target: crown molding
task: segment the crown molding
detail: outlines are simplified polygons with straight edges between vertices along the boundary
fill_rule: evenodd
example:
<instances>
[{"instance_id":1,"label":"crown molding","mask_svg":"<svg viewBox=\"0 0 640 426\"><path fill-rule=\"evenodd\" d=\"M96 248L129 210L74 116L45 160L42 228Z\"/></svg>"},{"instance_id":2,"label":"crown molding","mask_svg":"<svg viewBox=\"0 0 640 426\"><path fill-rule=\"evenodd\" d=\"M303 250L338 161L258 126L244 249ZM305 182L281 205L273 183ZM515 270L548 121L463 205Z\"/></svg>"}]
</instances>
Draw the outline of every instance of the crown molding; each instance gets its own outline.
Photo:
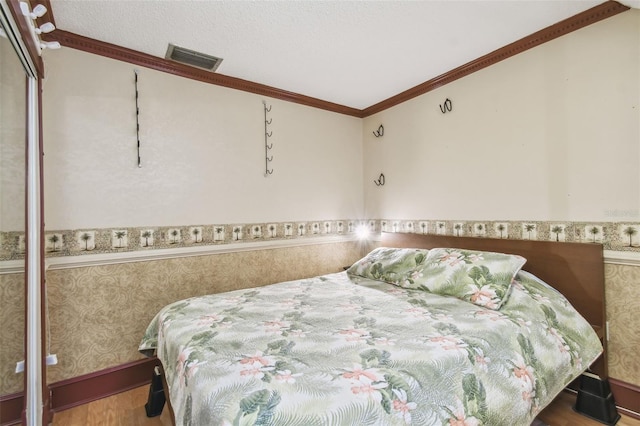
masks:
<instances>
[{"instance_id":1,"label":"crown molding","mask_svg":"<svg viewBox=\"0 0 640 426\"><path fill-rule=\"evenodd\" d=\"M363 116L367 117L402 103L466 76L530 49L582 28L630 9L630 8L615 1L609 0L599 5L552 25L456 68L367 108L362 111Z\"/></svg>"},{"instance_id":2,"label":"crown molding","mask_svg":"<svg viewBox=\"0 0 640 426\"><path fill-rule=\"evenodd\" d=\"M329 111L361 118L361 110L280 89L238 78L202 70L169 60L116 45L97 40L59 29L47 35L47 40L57 41L63 46L125 62L163 72L187 78L206 83L243 91Z\"/></svg>"},{"instance_id":3,"label":"crown molding","mask_svg":"<svg viewBox=\"0 0 640 426\"><path fill-rule=\"evenodd\" d=\"M354 108L295 93L269 86L233 77L201 70L168 60L59 29L47 35L47 40L60 42L63 46L72 48L187 78L199 81L317 108L341 114L362 118L367 117L402 103L530 49L587 26L631 9L617 1L609 0L603 3L543 29L414 87L364 109ZM49 6L48 0L40 0ZM49 9L53 16L53 11Z\"/></svg>"}]
</instances>

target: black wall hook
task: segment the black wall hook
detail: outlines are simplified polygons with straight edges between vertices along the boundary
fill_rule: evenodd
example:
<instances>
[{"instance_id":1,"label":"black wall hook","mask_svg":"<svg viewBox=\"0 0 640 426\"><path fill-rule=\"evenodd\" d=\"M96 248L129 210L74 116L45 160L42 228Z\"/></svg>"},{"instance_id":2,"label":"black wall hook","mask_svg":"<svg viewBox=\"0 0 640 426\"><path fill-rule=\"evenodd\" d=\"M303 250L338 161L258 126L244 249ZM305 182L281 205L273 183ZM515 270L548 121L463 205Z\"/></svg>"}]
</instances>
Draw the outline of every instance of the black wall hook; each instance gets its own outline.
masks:
<instances>
[{"instance_id":1,"label":"black wall hook","mask_svg":"<svg viewBox=\"0 0 640 426\"><path fill-rule=\"evenodd\" d=\"M385 177L383 173L382 172L377 180L374 180L374 182L376 185L377 186L384 186L385 184Z\"/></svg>"},{"instance_id":2,"label":"black wall hook","mask_svg":"<svg viewBox=\"0 0 640 426\"><path fill-rule=\"evenodd\" d=\"M440 107L440 109L443 114L447 112L448 111L452 111L452 102L448 97L443 104L439 105Z\"/></svg>"},{"instance_id":3,"label":"black wall hook","mask_svg":"<svg viewBox=\"0 0 640 426\"><path fill-rule=\"evenodd\" d=\"M373 131L374 136L377 137L382 137L384 134L384 128L382 124L381 124L377 130L378 131Z\"/></svg>"}]
</instances>

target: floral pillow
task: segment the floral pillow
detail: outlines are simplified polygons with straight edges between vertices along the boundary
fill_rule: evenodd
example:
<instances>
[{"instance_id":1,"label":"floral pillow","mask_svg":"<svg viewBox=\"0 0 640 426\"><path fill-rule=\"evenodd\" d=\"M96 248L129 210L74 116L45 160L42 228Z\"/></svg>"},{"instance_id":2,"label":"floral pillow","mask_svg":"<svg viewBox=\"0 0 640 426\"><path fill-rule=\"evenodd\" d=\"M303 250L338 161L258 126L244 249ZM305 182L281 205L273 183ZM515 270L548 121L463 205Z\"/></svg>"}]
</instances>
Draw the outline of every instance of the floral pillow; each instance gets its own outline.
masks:
<instances>
[{"instance_id":1,"label":"floral pillow","mask_svg":"<svg viewBox=\"0 0 640 426\"><path fill-rule=\"evenodd\" d=\"M424 267L427 256L429 251L425 249L404 248L394 248L380 247L375 249L362 259L353 264L347 271L348 274L385 282L404 287L414 286L416 278L419 278L420 272Z\"/></svg>"},{"instance_id":2,"label":"floral pillow","mask_svg":"<svg viewBox=\"0 0 640 426\"><path fill-rule=\"evenodd\" d=\"M526 259L518 255L450 248L436 248L429 251L421 277L410 287L423 289L436 294L455 297L497 311L507 299L510 292L512 280L525 263Z\"/></svg>"}]
</instances>

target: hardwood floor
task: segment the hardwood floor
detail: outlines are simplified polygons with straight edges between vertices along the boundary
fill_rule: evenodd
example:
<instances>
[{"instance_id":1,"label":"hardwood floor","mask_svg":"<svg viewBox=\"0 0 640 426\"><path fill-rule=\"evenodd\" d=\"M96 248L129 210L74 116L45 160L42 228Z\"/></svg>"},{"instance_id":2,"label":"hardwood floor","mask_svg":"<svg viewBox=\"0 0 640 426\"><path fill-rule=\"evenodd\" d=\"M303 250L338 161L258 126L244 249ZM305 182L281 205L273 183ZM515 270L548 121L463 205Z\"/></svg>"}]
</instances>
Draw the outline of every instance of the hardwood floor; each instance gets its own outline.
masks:
<instances>
[{"instance_id":1,"label":"hardwood floor","mask_svg":"<svg viewBox=\"0 0 640 426\"><path fill-rule=\"evenodd\" d=\"M149 389L148 385L105 398L67 410L55 413L52 422L53 426L168 426L173 425L166 407L160 416L148 418L144 407L147 401Z\"/></svg>"},{"instance_id":2,"label":"hardwood floor","mask_svg":"<svg viewBox=\"0 0 640 426\"><path fill-rule=\"evenodd\" d=\"M167 409L163 410L162 416L147 418L144 406L147 401L149 387L145 386L54 414L53 426L171 426L171 421ZM575 395L563 391L557 399L540 414L539 418L551 426L597 426L602 424L574 412L571 407L575 402ZM623 415L617 426L640 426L640 421Z\"/></svg>"}]
</instances>

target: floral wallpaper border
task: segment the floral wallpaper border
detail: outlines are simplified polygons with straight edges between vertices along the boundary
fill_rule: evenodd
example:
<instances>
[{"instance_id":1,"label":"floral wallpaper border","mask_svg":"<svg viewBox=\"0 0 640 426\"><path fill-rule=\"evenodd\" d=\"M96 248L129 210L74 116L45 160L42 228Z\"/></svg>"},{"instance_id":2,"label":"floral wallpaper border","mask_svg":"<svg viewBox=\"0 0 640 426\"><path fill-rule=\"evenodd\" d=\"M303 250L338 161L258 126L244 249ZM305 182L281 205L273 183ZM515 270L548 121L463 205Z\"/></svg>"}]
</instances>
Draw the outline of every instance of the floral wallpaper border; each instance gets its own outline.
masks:
<instances>
[{"instance_id":1,"label":"floral wallpaper border","mask_svg":"<svg viewBox=\"0 0 640 426\"><path fill-rule=\"evenodd\" d=\"M299 222L276 222L245 224L234 224L106 228L45 231L45 253L47 257L138 251L199 245L211 245L237 243L260 240L275 240L305 238L320 236L354 234L360 224L367 226L371 232L405 232L493 238L544 240L590 243L602 243L606 250L640 252L640 222L581 222L559 221L498 221L416 220L377 219L359 220L322 220ZM0 260L24 259L25 242L23 232L0 232Z\"/></svg>"}]
</instances>

